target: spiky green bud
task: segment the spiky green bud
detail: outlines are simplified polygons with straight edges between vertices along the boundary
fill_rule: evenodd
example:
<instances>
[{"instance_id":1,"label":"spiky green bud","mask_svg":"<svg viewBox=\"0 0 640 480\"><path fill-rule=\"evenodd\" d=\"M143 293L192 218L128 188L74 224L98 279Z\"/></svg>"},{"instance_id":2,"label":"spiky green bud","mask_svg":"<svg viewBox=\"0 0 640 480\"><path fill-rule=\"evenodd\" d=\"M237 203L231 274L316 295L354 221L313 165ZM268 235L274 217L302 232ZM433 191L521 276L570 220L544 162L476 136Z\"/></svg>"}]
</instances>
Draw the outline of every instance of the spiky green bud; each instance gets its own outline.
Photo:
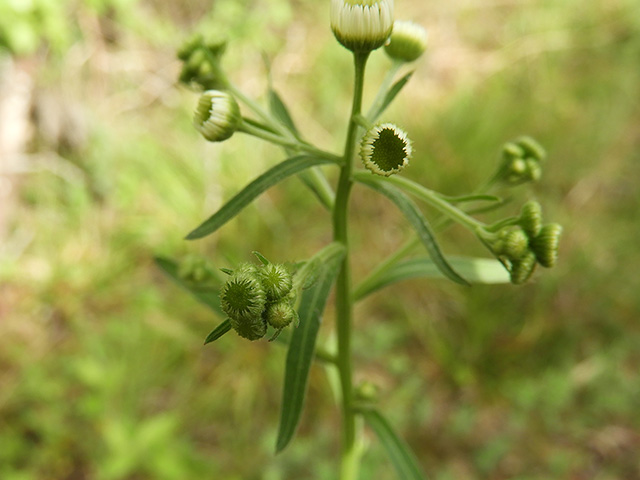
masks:
<instances>
[{"instance_id":1,"label":"spiky green bud","mask_svg":"<svg viewBox=\"0 0 640 480\"><path fill-rule=\"evenodd\" d=\"M277 329L281 329L287 327L298 315L290 303L286 298L267 306L264 314L264 318L268 324Z\"/></svg>"},{"instance_id":2,"label":"spiky green bud","mask_svg":"<svg viewBox=\"0 0 640 480\"><path fill-rule=\"evenodd\" d=\"M288 294L292 288L292 276L283 264L268 264L259 269L259 278L263 286L268 301L273 302L280 300Z\"/></svg>"},{"instance_id":3,"label":"spiky green bud","mask_svg":"<svg viewBox=\"0 0 640 480\"><path fill-rule=\"evenodd\" d=\"M256 276L244 273L239 273L232 276L223 286L220 294L222 310L232 319L240 320L253 319L261 316L266 304L266 296L261 283Z\"/></svg>"}]
</instances>

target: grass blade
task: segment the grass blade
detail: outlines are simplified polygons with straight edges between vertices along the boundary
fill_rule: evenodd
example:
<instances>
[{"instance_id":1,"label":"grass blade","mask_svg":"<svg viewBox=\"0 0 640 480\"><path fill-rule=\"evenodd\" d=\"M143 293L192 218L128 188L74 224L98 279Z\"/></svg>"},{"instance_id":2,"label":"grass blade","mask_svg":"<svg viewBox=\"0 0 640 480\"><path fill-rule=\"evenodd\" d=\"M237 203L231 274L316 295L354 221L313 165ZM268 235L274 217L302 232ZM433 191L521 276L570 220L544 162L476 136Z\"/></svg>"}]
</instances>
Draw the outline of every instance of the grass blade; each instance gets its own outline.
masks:
<instances>
[{"instance_id":1,"label":"grass blade","mask_svg":"<svg viewBox=\"0 0 640 480\"><path fill-rule=\"evenodd\" d=\"M456 272L443 255L430 226L423 214L412 200L398 188L392 185L383 179L364 172L361 174L355 174L354 179L380 193L390 199L404 215L416 231L434 263L443 274L444 276L457 283L464 285L470 284Z\"/></svg>"},{"instance_id":2,"label":"grass blade","mask_svg":"<svg viewBox=\"0 0 640 480\"><path fill-rule=\"evenodd\" d=\"M214 341L218 339L224 335L232 329L231 324L229 319L226 319L215 328L206 338L204 344L205 345Z\"/></svg>"},{"instance_id":3,"label":"grass blade","mask_svg":"<svg viewBox=\"0 0 640 480\"><path fill-rule=\"evenodd\" d=\"M371 427L386 450L395 469L398 477L403 480L427 480L415 456L408 445L397 435L388 422L378 410L364 410L362 414L367 424Z\"/></svg>"},{"instance_id":4,"label":"grass blade","mask_svg":"<svg viewBox=\"0 0 640 480\"><path fill-rule=\"evenodd\" d=\"M286 360L284 387L279 430L276 445L276 453L282 451L293 437L300 419L307 387L309 370L314 357L316 339L325 305L331 288L339 269L340 262L344 255L344 248L334 249L332 256L325 259L321 266L316 282L309 288L303 291L299 309L300 325L292 333Z\"/></svg>"},{"instance_id":5,"label":"grass blade","mask_svg":"<svg viewBox=\"0 0 640 480\"><path fill-rule=\"evenodd\" d=\"M414 278L445 278L442 273L430 257L420 257L405 260L394 265L380 275L358 285L353 294L353 298L357 301L382 288L395 283ZM484 258L456 257L448 257L450 265L472 284L495 284L510 283L510 277L508 272L500 262L494 259Z\"/></svg>"},{"instance_id":6,"label":"grass blade","mask_svg":"<svg viewBox=\"0 0 640 480\"><path fill-rule=\"evenodd\" d=\"M208 307L218 315L224 316L220 307L219 290L219 286L215 285L199 286L192 285L188 282L182 279L178 274L178 264L172 260L165 257L155 257L154 261L164 272L171 279L178 285L193 295L199 301Z\"/></svg>"},{"instance_id":7,"label":"grass blade","mask_svg":"<svg viewBox=\"0 0 640 480\"><path fill-rule=\"evenodd\" d=\"M332 163L330 160L306 155L300 155L288 159L271 168L249 184L225 204L215 213L198 227L188 234L186 239L191 240L201 238L214 232L234 217L257 197L269 188L288 177L311 167L328 163Z\"/></svg>"}]
</instances>

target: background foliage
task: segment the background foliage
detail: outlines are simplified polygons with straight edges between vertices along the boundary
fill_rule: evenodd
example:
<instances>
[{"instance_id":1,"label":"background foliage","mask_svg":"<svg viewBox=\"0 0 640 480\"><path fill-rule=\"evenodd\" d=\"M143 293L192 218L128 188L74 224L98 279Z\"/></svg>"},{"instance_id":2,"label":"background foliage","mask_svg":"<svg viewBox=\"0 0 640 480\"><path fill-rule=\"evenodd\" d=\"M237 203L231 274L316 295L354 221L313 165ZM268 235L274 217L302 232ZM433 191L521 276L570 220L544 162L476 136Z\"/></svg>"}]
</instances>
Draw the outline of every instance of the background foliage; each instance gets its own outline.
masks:
<instances>
[{"instance_id":1,"label":"background foliage","mask_svg":"<svg viewBox=\"0 0 640 480\"><path fill-rule=\"evenodd\" d=\"M328 242L327 215L294 179L287 181L210 239L188 243L181 238L235 191L280 158L278 150L247 138L206 146L190 125L195 96L177 86L176 46L196 29L232 39L226 64L234 79L254 96L265 92L262 51L272 59L274 83L309 136L338 150L351 88L350 57L330 36L327 2L270 0L171 2L160 0L10 1L0 2L0 46L34 81L34 133L23 170L11 175L15 203L0 242L0 478L9 480L48 479L236 479L333 478L337 419L324 370L313 368L308 403L297 439L283 455L273 458L285 353L277 344L243 342L231 335L203 349L202 340L219 319L169 282L152 262L153 255L205 255L222 268L247 260L252 249L281 261L305 258ZM431 30L430 54L387 117L403 126L414 140L416 154L407 175L445 193L464 194L490 174L502 143L524 132L537 137L550 153L541 184L516 192L519 199L538 198L547 217L566 226L559 266L524 286L480 286L465 288L439 281L406 283L377 293L356 309L356 377L371 379L381 387L381 405L409 441L432 479L640 479L639 353L640 276L636 226L640 172L640 8L634 0L527 2L425 2L398 0L397 18L412 18ZM356 277L367 273L370 256L382 257L402 243L407 227L387 203L358 188L354 200ZM391 468L372 436L362 478L393 479ZM452 228L441 239L450 254L483 254L482 248L463 230ZM371 98L388 62L381 54L373 57L366 95ZM47 135L46 121L60 121L75 118L65 135ZM320 334L330 336L330 321Z\"/></svg>"}]
</instances>

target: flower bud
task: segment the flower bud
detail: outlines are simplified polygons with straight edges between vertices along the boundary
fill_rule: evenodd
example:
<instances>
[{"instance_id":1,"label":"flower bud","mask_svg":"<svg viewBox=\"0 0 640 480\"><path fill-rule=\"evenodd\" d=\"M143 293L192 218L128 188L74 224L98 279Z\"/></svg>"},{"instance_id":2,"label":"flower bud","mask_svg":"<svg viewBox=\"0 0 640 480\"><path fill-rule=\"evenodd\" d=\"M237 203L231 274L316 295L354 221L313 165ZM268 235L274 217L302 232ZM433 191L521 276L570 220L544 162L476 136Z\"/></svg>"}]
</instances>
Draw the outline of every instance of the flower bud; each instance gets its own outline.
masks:
<instances>
[{"instance_id":1,"label":"flower bud","mask_svg":"<svg viewBox=\"0 0 640 480\"><path fill-rule=\"evenodd\" d=\"M256 276L246 273L236 273L223 286L220 294L222 310L229 316L232 321L232 326L234 320L239 322L244 321L251 321L261 317L266 305L266 296L261 283Z\"/></svg>"},{"instance_id":2,"label":"flower bud","mask_svg":"<svg viewBox=\"0 0 640 480\"><path fill-rule=\"evenodd\" d=\"M515 141L506 143L503 147L502 156L502 161L494 178L495 181L500 181L513 186L532 181L538 181L542 175L541 160L546 156L546 152L536 141L529 137L521 137Z\"/></svg>"},{"instance_id":3,"label":"flower bud","mask_svg":"<svg viewBox=\"0 0 640 480\"><path fill-rule=\"evenodd\" d=\"M259 278L265 291L267 300L270 302L274 302L279 300L286 296L292 289L292 277L284 265L276 264L267 264L259 270Z\"/></svg>"},{"instance_id":4,"label":"flower bud","mask_svg":"<svg viewBox=\"0 0 640 480\"><path fill-rule=\"evenodd\" d=\"M330 18L331 28L337 40L348 49L354 52L368 52L383 46L389 37L393 28L394 0L332 0Z\"/></svg>"},{"instance_id":5,"label":"flower bud","mask_svg":"<svg viewBox=\"0 0 640 480\"><path fill-rule=\"evenodd\" d=\"M233 96L225 92L214 90L208 90L203 93L200 98L194 116L194 124L197 130L208 140L214 142L222 141L227 139L233 135L240 125L242 120L239 107Z\"/></svg>"},{"instance_id":6,"label":"flower bud","mask_svg":"<svg viewBox=\"0 0 640 480\"><path fill-rule=\"evenodd\" d=\"M522 258L528 250L528 238L525 232L520 227L515 229L511 230L505 235L502 249L505 255L512 261Z\"/></svg>"},{"instance_id":7,"label":"flower bud","mask_svg":"<svg viewBox=\"0 0 640 480\"><path fill-rule=\"evenodd\" d=\"M536 261L536 257L533 252L527 251L525 255L519 259L511 261L510 277L511 283L518 285L526 282L530 277L534 271L537 263Z\"/></svg>"},{"instance_id":8,"label":"flower bud","mask_svg":"<svg viewBox=\"0 0 640 480\"><path fill-rule=\"evenodd\" d=\"M519 218L519 224L531 239L535 237L539 234L542 227L542 209L539 203L534 201L531 201L524 204L521 210Z\"/></svg>"},{"instance_id":9,"label":"flower bud","mask_svg":"<svg viewBox=\"0 0 640 480\"><path fill-rule=\"evenodd\" d=\"M427 32L421 25L408 21L394 21L393 30L389 41L385 46L385 51L390 58L405 62L412 62L418 59L426 50L428 37Z\"/></svg>"},{"instance_id":10,"label":"flower bud","mask_svg":"<svg viewBox=\"0 0 640 480\"><path fill-rule=\"evenodd\" d=\"M516 140L516 143L523 149L526 154L522 156L532 157L540 162L546 158L546 151L537 141L532 138L528 136L522 136Z\"/></svg>"},{"instance_id":11,"label":"flower bud","mask_svg":"<svg viewBox=\"0 0 640 480\"><path fill-rule=\"evenodd\" d=\"M531 242L531 247L539 263L544 267L550 268L556 264L558 256L558 250L560 238L563 230L561 225L554 223L543 226L538 234Z\"/></svg>"},{"instance_id":12,"label":"flower bud","mask_svg":"<svg viewBox=\"0 0 640 480\"><path fill-rule=\"evenodd\" d=\"M384 176L389 176L402 170L409 162L412 152L411 142L408 138L406 133L398 127L390 123L373 126L364 136L361 143L360 155L365 167L376 174Z\"/></svg>"},{"instance_id":13,"label":"flower bud","mask_svg":"<svg viewBox=\"0 0 640 480\"><path fill-rule=\"evenodd\" d=\"M275 303L268 305L264 313L264 318L268 324L277 329L281 329L287 327L297 316L297 314L287 298L286 298Z\"/></svg>"}]
</instances>

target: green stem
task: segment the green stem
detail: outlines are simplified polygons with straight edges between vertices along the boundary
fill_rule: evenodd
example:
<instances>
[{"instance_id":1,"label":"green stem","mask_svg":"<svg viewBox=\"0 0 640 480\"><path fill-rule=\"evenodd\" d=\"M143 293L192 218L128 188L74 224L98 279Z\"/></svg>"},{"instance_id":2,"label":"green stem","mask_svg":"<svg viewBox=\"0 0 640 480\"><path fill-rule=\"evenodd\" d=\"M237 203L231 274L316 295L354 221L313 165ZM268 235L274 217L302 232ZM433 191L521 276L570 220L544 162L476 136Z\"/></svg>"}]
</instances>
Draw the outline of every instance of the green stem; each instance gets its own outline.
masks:
<instances>
[{"instance_id":1,"label":"green stem","mask_svg":"<svg viewBox=\"0 0 640 480\"><path fill-rule=\"evenodd\" d=\"M465 226L475 232L478 228L483 228L485 225L451 204L435 192L423 186L402 177L395 177L388 177L388 181L400 187L404 190L414 195L437 209L442 213L451 219Z\"/></svg>"},{"instance_id":2,"label":"green stem","mask_svg":"<svg viewBox=\"0 0 640 480\"><path fill-rule=\"evenodd\" d=\"M353 398L351 342L353 304L351 297L351 288L348 229L348 206L350 193L353 182L352 178L353 159L356 146L358 125L356 118L361 114L365 68L369 53L354 53L355 78L353 102L345 146L343 161L338 184L333 212L334 241L344 244L346 251L336 283L336 307L337 359L342 395L341 409L342 413L342 435L340 480L357 480L360 452L356 442L356 418L352 408Z\"/></svg>"},{"instance_id":3,"label":"green stem","mask_svg":"<svg viewBox=\"0 0 640 480\"><path fill-rule=\"evenodd\" d=\"M342 161L342 157L333 154L316 148L308 144L299 142L296 140L285 138L279 135L275 134L253 125L247 122L243 122L239 128L238 131L260 138L271 143L275 144L294 150L305 152L321 158L326 158L338 163Z\"/></svg>"}]
</instances>

